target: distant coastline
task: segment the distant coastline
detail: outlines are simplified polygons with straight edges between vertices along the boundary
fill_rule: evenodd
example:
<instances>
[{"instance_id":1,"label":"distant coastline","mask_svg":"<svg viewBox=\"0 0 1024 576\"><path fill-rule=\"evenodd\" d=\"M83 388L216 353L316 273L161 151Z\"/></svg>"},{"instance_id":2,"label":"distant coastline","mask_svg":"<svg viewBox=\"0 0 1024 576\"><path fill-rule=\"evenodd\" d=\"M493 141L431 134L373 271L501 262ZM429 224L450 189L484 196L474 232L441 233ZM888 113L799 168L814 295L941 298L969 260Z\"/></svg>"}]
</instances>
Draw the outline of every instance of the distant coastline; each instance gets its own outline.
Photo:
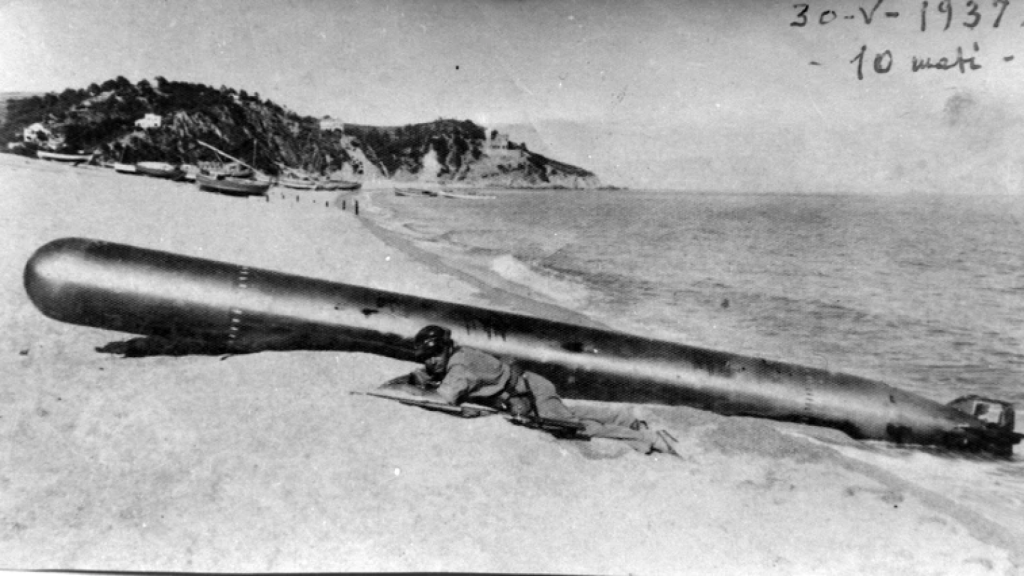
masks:
<instances>
[{"instance_id":1,"label":"distant coastline","mask_svg":"<svg viewBox=\"0 0 1024 576\"><path fill-rule=\"evenodd\" d=\"M302 116L270 100L232 88L173 81L160 77L133 83L122 76L86 87L42 94L18 93L0 94L4 114L0 121L0 133L9 152L33 157L37 150L92 153L99 164L154 162L194 165L221 160L209 151L207 144L233 158L240 158L269 176L294 172L364 183L381 180L423 185L552 190L609 189L589 170L537 153L498 130L464 120L440 118L430 122L400 126L370 126L328 117Z\"/></svg>"}]
</instances>

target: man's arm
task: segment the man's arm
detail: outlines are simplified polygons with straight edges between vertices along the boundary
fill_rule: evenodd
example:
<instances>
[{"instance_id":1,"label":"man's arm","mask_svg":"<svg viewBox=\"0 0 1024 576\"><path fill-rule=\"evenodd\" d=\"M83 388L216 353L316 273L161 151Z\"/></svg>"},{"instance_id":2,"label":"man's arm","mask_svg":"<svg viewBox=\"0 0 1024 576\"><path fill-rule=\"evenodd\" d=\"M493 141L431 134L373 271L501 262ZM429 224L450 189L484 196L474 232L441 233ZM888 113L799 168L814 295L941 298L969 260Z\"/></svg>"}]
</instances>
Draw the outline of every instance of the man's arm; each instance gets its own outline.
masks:
<instances>
[{"instance_id":1,"label":"man's arm","mask_svg":"<svg viewBox=\"0 0 1024 576\"><path fill-rule=\"evenodd\" d=\"M464 401L471 389L474 381L473 375L467 367L461 364L456 364L450 366L444 378L441 383L436 389L436 394L446 402L453 404L458 404Z\"/></svg>"},{"instance_id":2,"label":"man's arm","mask_svg":"<svg viewBox=\"0 0 1024 576\"><path fill-rule=\"evenodd\" d=\"M417 396L425 396L428 392L432 393L430 384L432 381L423 369L419 369L407 374L397 377L382 384L378 387L380 390L395 391Z\"/></svg>"}]
</instances>

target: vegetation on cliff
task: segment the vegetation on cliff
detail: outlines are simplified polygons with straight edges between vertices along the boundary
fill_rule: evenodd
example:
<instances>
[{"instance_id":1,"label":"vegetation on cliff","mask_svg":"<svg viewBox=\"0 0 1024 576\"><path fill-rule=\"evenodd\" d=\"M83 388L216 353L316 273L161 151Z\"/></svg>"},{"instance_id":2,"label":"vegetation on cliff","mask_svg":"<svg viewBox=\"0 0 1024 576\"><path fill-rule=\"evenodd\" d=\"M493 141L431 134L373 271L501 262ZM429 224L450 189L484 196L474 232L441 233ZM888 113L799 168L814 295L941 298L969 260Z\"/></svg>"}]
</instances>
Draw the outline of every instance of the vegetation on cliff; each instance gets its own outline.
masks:
<instances>
[{"instance_id":1,"label":"vegetation on cliff","mask_svg":"<svg viewBox=\"0 0 1024 576\"><path fill-rule=\"evenodd\" d=\"M120 77L82 89L7 99L0 134L8 142L22 142L25 129L38 124L44 128L36 145L95 152L101 161L129 163L154 160L192 164L217 159L214 153L197 143L201 140L266 172L276 174L285 166L322 174L340 171L352 179L388 178L411 181L458 182L484 186L593 188L601 185L593 173L534 154L523 146L497 137L471 121L441 119L427 123L395 127L342 124L301 115L244 90L173 81L159 77L134 83ZM152 126L137 123L148 115L156 119ZM32 144L23 149L25 153L35 152Z\"/></svg>"}]
</instances>

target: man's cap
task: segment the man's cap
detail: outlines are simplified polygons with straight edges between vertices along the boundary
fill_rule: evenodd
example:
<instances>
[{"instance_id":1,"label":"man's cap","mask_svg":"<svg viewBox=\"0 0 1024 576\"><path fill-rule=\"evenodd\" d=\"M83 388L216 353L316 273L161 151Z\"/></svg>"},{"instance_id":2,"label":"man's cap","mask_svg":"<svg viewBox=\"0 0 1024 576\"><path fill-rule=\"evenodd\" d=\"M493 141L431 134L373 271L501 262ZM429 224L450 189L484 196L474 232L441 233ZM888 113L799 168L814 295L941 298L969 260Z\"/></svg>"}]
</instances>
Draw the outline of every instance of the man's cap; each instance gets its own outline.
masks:
<instances>
[{"instance_id":1,"label":"man's cap","mask_svg":"<svg viewBox=\"0 0 1024 576\"><path fill-rule=\"evenodd\" d=\"M430 325L420 330L414 338L416 359L422 361L437 355L446 350L452 344L451 331L443 327L434 325Z\"/></svg>"}]
</instances>

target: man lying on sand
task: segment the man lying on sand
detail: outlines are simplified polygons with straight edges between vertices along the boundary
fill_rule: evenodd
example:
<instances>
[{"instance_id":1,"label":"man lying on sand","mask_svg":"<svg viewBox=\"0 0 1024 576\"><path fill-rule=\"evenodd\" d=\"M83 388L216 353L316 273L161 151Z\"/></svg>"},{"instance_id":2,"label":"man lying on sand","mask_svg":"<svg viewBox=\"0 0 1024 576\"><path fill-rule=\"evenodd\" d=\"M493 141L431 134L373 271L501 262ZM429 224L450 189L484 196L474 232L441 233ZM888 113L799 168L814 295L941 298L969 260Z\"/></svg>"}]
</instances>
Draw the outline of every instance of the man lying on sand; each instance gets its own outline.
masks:
<instances>
[{"instance_id":1,"label":"man lying on sand","mask_svg":"<svg viewBox=\"0 0 1024 576\"><path fill-rule=\"evenodd\" d=\"M448 329L432 325L421 329L415 338L417 360L424 363L424 368L385 383L381 389L398 390L454 406L468 402L491 407L510 414L514 422L526 424L543 421L561 423L580 428L583 436L609 438L623 441L644 455L656 452L678 455L672 444L673 437L665 430L651 430L646 421L625 410L616 407L592 405L568 407L557 394L554 385L546 378L476 349L455 344Z\"/></svg>"}]
</instances>

